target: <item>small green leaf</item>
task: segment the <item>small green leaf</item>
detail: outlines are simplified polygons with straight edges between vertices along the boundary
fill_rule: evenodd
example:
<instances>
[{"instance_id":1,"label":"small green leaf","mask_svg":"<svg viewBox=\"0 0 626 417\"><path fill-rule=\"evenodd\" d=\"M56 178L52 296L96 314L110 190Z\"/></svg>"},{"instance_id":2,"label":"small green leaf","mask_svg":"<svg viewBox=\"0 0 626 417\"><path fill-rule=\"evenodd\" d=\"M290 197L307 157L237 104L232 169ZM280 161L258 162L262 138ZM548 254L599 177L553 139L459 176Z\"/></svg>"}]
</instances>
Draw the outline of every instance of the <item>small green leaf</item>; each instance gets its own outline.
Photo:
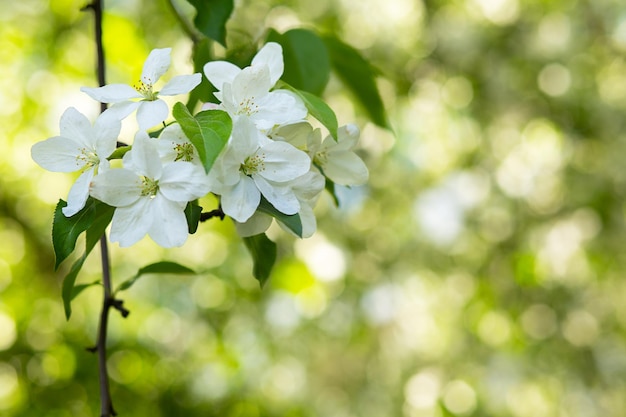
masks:
<instances>
[{"instance_id":1,"label":"small green leaf","mask_svg":"<svg viewBox=\"0 0 626 417\"><path fill-rule=\"evenodd\" d=\"M278 42L283 48L284 68L284 72L281 78L286 82L298 89L303 90L316 95L320 95L324 90L328 82L330 75L330 63L328 51L324 43L320 37L312 31L304 29L293 29L281 34L271 29L266 41Z\"/></svg>"},{"instance_id":2,"label":"small green leaf","mask_svg":"<svg viewBox=\"0 0 626 417\"><path fill-rule=\"evenodd\" d=\"M69 321L71 314L71 301L74 296L74 288L76 279L87 257L104 234L107 227L110 223L114 212L114 208L107 205L94 199L95 217L94 221L86 231L86 237L85 241L86 245L84 254L72 265L70 270L64 279L62 289L62 296L66 317Z\"/></svg>"},{"instance_id":3,"label":"small green leaf","mask_svg":"<svg viewBox=\"0 0 626 417\"><path fill-rule=\"evenodd\" d=\"M68 205L64 200L60 200L55 208L52 231L52 238L55 255L55 270L57 270L60 264L74 251L77 240L80 234L86 230L93 223L95 216L94 199L89 198L81 211L70 217L66 217L61 210Z\"/></svg>"},{"instance_id":4,"label":"small green leaf","mask_svg":"<svg viewBox=\"0 0 626 417\"><path fill-rule=\"evenodd\" d=\"M132 149L132 146L128 145L124 146L122 146L115 149L115 151L106 159L111 160L118 159L122 159L125 154Z\"/></svg>"},{"instance_id":5,"label":"small green leaf","mask_svg":"<svg viewBox=\"0 0 626 417\"><path fill-rule=\"evenodd\" d=\"M324 41L328 49L332 67L341 79L351 91L364 109L370 118L375 124L384 128L389 128L386 112L375 81L375 72L367 60L364 59L359 52L350 46L333 37L324 37Z\"/></svg>"},{"instance_id":6,"label":"small green leaf","mask_svg":"<svg viewBox=\"0 0 626 417\"><path fill-rule=\"evenodd\" d=\"M325 189L330 193L336 206L339 206L339 200L337 194L336 196L335 187L335 183L331 180L326 177L325 185Z\"/></svg>"},{"instance_id":7,"label":"small green leaf","mask_svg":"<svg viewBox=\"0 0 626 417\"><path fill-rule=\"evenodd\" d=\"M259 205L258 210L271 216L277 219L298 236L302 238L302 223L299 214L287 215L283 213L278 210L270 203L266 199L262 197Z\"/></svg>"},{"instance_id":8,"label":"small green leaf","mask_svg":"<svg viewBox=\"0 0 626 417\"><path fill-rule=\"evenodd\" d=\"M299 90L284 82L279 82L277 85L278 88L284 88L293 92L301 98L310 114L324 125L329 131L332 137L337 140L338 121L334 111L320 98L308 92Z\"/></svg>"},{"instance_id":9,"label":"small green leaf","mask_svg":"<svg viewBox=\"0 0 626 417\"><path fill-rule=\"evenodd\" d=\"M189 111L186 106L181 103L176 103L173 108L172 114L179 124L185 134L196 148L207 174L212 167L215 160L222 150L229 138L232 130L232 121L226 112L219 110L208 110L200 112L194 117Z\"/></svg>"},{"instance_id":10,"label":"small green leaf","mask_svg":"<svg viewBox=\"0 0 626 417\"><path fill-rule=\"evenodd\" d=\"M272 241L263 233L258 235L243 238L244 243L251 254L253 259L253 275L260 283L261 287L263 287L267 281L276 260L277 250L276 244Z\"/></svg>"},{"instance_id":11,"label":"small green leaf","mask_svg":"<svg viewBox=\"0 0 626 417\"><path fill-rule=\"evenodd\" d=\"M207 79L204 75L200 84L190 92L186 107L191 110L195 109L198 102L219 102L213 93L217 90ZM203 73L203 68L206 63L213 60L211 45L211 40L204 38L198 42L193 44L193 53L192 58L195 73Z\"/></svg>"},{"instance_id":12,"label":"small green leaf","mask_svg":"<svg viewBox=\"0 0 626 417\"><path fill-rule=\"evenodd\" d=\"M188 0L190 4L194 6L197 11L194 22L195 27L206 36L218 42L226 47L226 23L231 15L234 7L233 0Z\"/></svg>"},{"instance_id":13,"label":"small green leaf","mask_svg":"<svg viewBox=\"0 0 626 417\"><path fill-rule=\"evenodd\" d=\"M101 285L101 280L97 280L91 283L87 284L85 284L75 285L73 289L72 296L72 300L75 298L82 292L86 289L93 286L97 285Z\"/></svg>"},{"instance_id":14,"label":"small green leaf","mask_svg":"<svg viewBox=\"0 0 626 417\"><path fill-rule=\"evenodd\" d=\"M188 203L184 211L188 225L188 230L190 234L194 234L197 230L201 215L202 211L202 207L198 205L197 199Z\"/></svg>"},{"instance_id":15,"label":"small green leaf","mask_svg":"<svg viewBox=\"0 0 626 417\"><path fill-rule=\"evenodd\" d=\"M135 276L123 282L115 291L115 293L128 289L142 276L146 274L168 273L169 274L195 274L196 272L189 268L174 262L164 261L152 264L151 264L140 269Z\"/></svg>"}]
</instances>

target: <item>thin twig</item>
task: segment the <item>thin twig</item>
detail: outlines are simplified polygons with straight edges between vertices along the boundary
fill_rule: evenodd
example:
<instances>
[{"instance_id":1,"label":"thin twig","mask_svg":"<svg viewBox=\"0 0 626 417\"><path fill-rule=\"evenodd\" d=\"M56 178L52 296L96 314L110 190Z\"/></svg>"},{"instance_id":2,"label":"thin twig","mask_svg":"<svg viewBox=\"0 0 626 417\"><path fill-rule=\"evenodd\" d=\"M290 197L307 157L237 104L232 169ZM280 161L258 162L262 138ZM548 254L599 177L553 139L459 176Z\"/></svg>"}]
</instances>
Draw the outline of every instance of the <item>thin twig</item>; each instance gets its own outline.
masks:
<instances>
[{"instance_id":1,"label":"thin twig","mask_svg":"<svg viewBox=\"0 0 626 417\"><path fill-rule=\"evenodd\" d=\"M177 19L182 27L183 31L190 37L194 44L198 43L203 39L203 35L196 29L182 13L176 5L174 0L168 0L167 2L171 9L174 15Z\"/></svg>"},{"instance_id":2,"label":"thin twig","mask_svg":"<svg viewBox=\"0 0 626 417\"><path fill-rule=\"evenodd\" d=\"M106 345L109 311L111 307L118 309L125 318L128 314L128 310L122 307L122 301L113 299L111 288L110 262L106 234L102 235L100 242L103 279L103 303L99 322L97 342L95 347L88 350L98 353L99 382L100 388L101 410L101 417L109 417L117 415L113 407L110 391L107 364ZM106 83L105 70L105 57L102 39L102 22L103 0L93 0L93 2L83 8L83 10L91 9L94 13L95 27L95 37L97 56L97 73L99 85L103 87ZM107 109L106 103L101 103L101 113Z\"/></svg>"}]
</instances>

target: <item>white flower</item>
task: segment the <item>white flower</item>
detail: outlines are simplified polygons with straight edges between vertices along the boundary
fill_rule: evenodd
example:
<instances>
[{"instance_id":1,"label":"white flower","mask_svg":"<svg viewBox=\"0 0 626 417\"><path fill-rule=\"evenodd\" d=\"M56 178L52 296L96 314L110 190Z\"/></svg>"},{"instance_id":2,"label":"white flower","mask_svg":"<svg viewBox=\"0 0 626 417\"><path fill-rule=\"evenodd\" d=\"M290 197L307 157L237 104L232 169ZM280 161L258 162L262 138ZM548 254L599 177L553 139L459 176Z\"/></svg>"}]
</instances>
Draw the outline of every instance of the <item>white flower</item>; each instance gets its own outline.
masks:
<instances>
[{"instance_id":1,"label":"white flower","mask_svg":"<svg viewBox=\"0 0 626 417\"><path fill-rule=\"evenodd\" d=\"M309 152L315 164L322 170L323 174L334 182L341 185L359 185L364 184L367 180L369 175L368 170L365 164L358 155L352 151L355 147L358 141L360 133L358 127L352 124L349 124L338 128L338 139L336 142L330 135L321 143L320 136L310 135L310 141L308 147Z\"/></svg>"},{"instance_id":2,"label":"white flower","mask_svg":"<svg viewBox=\"0 0 626 417\"><path fill-rule=\"evenodd\" d=\"M173 77L159 92L154 90L155 84L168 69L171 62L170 54L171 48L153 49L144 63L142 74L138 84L133 87L125 84L111 84L97 88L82 87L81 90L93 98L103 103L114 103L111 109L122 119L137 109L137 121L141 130L145 130L165 120L169 114L168 105L158 96L171 96L188 93L201 83L201 73ZM139 101L132 101L139 98Z\"/></svg>"},{"instance_id":3,"label":"white flower","mask_svg":"<svg viewBox=\"0 0 626 417\"><path fill-rule=\"evenodd\" d=\"M231 63L224 61L215 61L205 64L204 72L209 81L219 90L215 95L221 102L222 106L233 119L240 116L249 117L261 131L267 131L275 126L302 120L307 116L307 109L299 98L291 92L286 90L270 90L282 75L284 68L282 53L282 48L278 43L269 42L254 57L250 66L242 69Z\"/></svg>"},{"instance_id":4,"label":"white flower","mask_svg":"<svg viewBox=\"0 0 626 417\"><path fill-rule=\"evenodd\" d=\"M45 169L56 172L68 172L83 171L71 188L67 200L67 206L62 209L64 215L69 217L79 212L84 206L89 194L89 185L97 170L103 171L110 167L107 159L116 148L117 139L121 128L121 122L108 111L101 114L96 120L93 126L87 117L71 106L62 115L60 121L60 136L56 136L35 144L31 150L33 160Z\"/></svg>"},{"instance_id":5,"label":"white flower","mask_svg":"<svg viewBox=\"0 0 626 417\"><path fill-rule=\"evenodd\" d=\"M158 244L164 247L180 246L187 240L188 228L184 211L187 202L203 196L208 192L207 178L203 170L188 162L181 161L163 164L159 156L154 139L149 138L145 132L138 132L131 151L124 156L125 168L113 169L95 177L91 184L91 194L96 198L116 208L112 221L110 240L119 242L120 246L131 246L147 234Z\"/></svg>"},{"instance_id":6,"label":"white flower","mask_svg":"<svg viewBox=\"0 0 626 417\"><path fill-rule=\"evenodd\" d=\"M173 123L166 127L160 134L157 143L159 154L164 163L179 161L190 162L197 165L202 166L202 163L200 159L196 148L187 137L178 123Z\"/></svg>"},{"instance_id":7,"label":"white flower","mask_svg":"<svg viewBox=\"0 0 626 417\"><path fill-rule=\"evenodd\" d=\"M311 162L307 154L298 150L286 142L273 141L261 134L247 118L240 118L235 121L231 138L209 174L214 192L221 195L222 210L236 221L243 223L253 215L259 205L261 194L278 210L286 214L296 214L300 208L299 201L288 183L310 171Z\"/></svg>"}]
</instances>

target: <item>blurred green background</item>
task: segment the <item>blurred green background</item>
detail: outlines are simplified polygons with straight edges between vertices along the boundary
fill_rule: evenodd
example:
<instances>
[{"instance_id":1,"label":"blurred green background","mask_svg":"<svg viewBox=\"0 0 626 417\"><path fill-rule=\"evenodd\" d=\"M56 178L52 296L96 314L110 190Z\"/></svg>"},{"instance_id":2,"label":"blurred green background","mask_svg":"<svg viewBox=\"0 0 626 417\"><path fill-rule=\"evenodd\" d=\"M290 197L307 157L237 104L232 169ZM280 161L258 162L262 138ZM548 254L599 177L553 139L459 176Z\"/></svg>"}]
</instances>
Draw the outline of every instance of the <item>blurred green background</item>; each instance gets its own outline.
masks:
<instances>
[{"instance_id":1,"label":"blurred green background","mask_svg":"<svg viewBox=\"0 0 626 417\"><path fill-rule=\"evenodd\" d=\"M395 133L373 127L337 79L332 79L324 95L342 124L354 121L362 127L361 154L370 168L371 180L366 187L340 190L343 204L338 210L327 195L318 204L319 231L314 237L299 242L276 228L269 235L279 243L279 260L268 287L261 291L251 275L251 260L230 221L205 223L183 248L164 251L147 238L128 250L112 245L113 277L119 283L147 264L167 258L201 270L197 277L153 276L143 278L122 297L132 314L125 320L112 311L109 336L109 365L114 403L120 416L216 416L433 417L456 416L575 417L626 415L625 193L626 189L624 114L626 105L626 7L620 0L241 0L228 26L229 42L235 46L262 39L266 30L305 27L332 32L357 48L380 70L379 86ZM70 322L64 318L59 286L69 264L56 273L50 237L53 208L59 198L66 198L73 176L43 171L30 158L30 146L57 133L59 116L70 105L95 118L99 105L78 90L82 86L96 86L92 15L79 11L86 2L71 0L2 2L0 35L0 416L99 416L96 356L84 350L94 344L101 294L99 286L87 289L74 303ZM191 46L165 1L108 0L104 26L109 82L133 82L151 48L173 46L174 64L167 76L191 72ZM95 250L79 278L81 284L99 279L99 258Z\"/></svg>"}]
</instances>

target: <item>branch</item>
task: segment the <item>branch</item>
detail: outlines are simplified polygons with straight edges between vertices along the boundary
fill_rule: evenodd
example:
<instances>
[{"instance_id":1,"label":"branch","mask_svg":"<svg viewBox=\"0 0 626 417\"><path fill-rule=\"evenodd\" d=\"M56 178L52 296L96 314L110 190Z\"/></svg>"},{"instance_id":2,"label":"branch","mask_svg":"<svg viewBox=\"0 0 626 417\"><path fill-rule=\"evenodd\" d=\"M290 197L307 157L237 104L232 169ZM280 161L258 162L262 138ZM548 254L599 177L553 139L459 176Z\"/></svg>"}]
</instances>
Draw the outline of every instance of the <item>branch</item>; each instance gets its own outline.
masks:
<instances>
[{"instance_id":1,"label":"branch","mask_svg":"<svg viewBox=\"0 0 626 417\"><path fill-rule=\"evenodd\" d=\"M196 29L182 13L176 5L174 0L168 0L167 2L171 9L174 15L177 19L182 27L183 30L192 41L195 44L199 43L203 39L203 35Z\"/></svg>"}]
</instances>

